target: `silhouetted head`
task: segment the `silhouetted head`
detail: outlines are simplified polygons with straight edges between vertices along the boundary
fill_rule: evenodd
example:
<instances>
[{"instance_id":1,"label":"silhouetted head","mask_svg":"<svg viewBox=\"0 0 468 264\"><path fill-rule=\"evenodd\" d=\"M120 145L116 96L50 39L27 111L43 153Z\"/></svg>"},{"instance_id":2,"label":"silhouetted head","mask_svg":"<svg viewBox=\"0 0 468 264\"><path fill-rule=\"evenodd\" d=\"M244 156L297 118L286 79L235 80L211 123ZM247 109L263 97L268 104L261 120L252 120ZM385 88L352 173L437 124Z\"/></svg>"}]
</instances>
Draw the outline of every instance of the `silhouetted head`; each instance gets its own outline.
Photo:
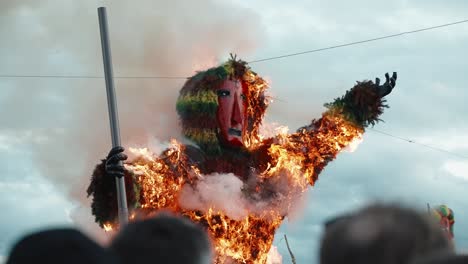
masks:
<instances>
[{"instance_id":1,"label":"silhouetted head","mask_svg":"<svg viewBox=\"0 0 468 264\"><path fill-rule=\"evenodd\" d=\"M166 214L159 214L154 218L130 223L119 233L111 243L110 247L121 259L123 264L132 263L160 263L183 264L191 263L194 264L211 264L212 259L211 246L206 232L196 225L185 218L177 217Z\"/></svg>"},{"instance_id":2,"label":"silhouetted head","mask_svg":"<svg viewBox=\"0 0 468 264\"><path fill-rule=\"evenodd\" d=\"M433 254L420 258L410 264L464 264L468 263L468 255L445 254L444 254Z\"/></svg>"},{"instance_id":3,"label":"silhouetted head","mask_svg":"<svg viewBox=\"0 0 468 264\"><path fill-rule=\"evenodd\" d=\"M364 264L406 264L419 257L434 252L451 252L452 248L448 240L437 226L427 214L419 213L413 210L391 205L372 205L352 214L329 223L325 231L320 251L320 264L351 264L355 263Z\"/></svg>"},{"instance_id":4,"label":"silhouetted head","mask_svg":"<svg viewBox=\"0 0 468 264\"><path fill-rule=\"evenodd\" d=\"M7 260L6 264L19 264L42 263L52 264L57 263L81 264L85 263L94 264L119 263L116 257L107 250L103 248L77 230L71 229L54 229L35 233L26 236L14 245Z\"/></svg>"}]
</instances>

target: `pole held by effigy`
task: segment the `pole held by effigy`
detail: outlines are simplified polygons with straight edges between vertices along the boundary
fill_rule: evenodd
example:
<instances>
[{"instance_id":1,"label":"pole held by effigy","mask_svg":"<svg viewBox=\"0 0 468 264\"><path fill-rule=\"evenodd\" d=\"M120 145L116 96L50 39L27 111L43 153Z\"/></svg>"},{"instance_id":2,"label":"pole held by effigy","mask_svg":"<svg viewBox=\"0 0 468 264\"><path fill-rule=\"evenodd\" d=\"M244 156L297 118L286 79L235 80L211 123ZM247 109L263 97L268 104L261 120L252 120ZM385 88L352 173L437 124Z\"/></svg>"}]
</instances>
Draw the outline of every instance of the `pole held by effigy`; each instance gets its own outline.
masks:
<instances>
[{"instance_id":1,"label":"pole held by effigy","mask_svg":"<svg viewBox=\"0 0 468 264\"><path fill-rule=\"evenodd\" d=\"M105 7L99 7L98 12L100 31L102 51L105 76L109 117L112 142L112 146L116 147L121 145L120 138L118 117L115 94L113 76L113 72L110 47L108 33L108 27L106 9ZM119 219L120 227L128 223L128 210L126 197L125 182L124 177L117 177L116 180L117 196ZM119 165L122 165L122 161L120 161Z\"/></svg>"}]
</instances>

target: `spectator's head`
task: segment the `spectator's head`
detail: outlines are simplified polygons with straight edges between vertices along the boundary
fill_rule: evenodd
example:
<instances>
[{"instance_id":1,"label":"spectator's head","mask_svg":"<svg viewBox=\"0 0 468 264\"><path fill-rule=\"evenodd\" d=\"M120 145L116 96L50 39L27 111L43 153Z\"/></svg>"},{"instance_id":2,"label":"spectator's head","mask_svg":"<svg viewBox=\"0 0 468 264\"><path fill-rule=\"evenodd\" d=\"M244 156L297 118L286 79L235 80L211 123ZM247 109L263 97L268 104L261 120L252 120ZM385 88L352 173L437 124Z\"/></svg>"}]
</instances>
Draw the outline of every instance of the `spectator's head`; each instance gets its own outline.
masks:
<instances>
[{"instance_id":1,"label":"spectator's head","mask_svg":"<svg viewBox=\"0 0 468 264\"><path fill-rule=\"evenodd\" d=\"M15 244L11 251L6 264L46 263L51 264L57 263L82 264L84 263L95 264L117 263L115 258L108 250L103 248L77 230L71 229L54 229L31 234L25 237Z\"/></svg>"},{"instance_id":2,"label":"spectator's head","mask_svg":"<svg viewBox=\"0 0 468 264\"><path fill-rule=\"evenodd\" d=\"M331 221L326 228L320 251L320 264L350 264L354 263L367 264L403 264L408 263L415 258L431 252L443 252L452 250L449 242L441 231L428 215L396 206L384 205L372 205L359 211L354 214L343 217L336 221Z\"/></svg>"},{"instance_id":3,"label":"spectator's head","mask_svg":"<svg viewBox=\"0 0 468 264\"><path fill-rule=\"evenodd\" d=\"M410 264L464 264L468 263L468 255L443 254L435 254L437 255L432 255L418 259L412 263Z\"/></svg>"},{"instance_id":4,"label":"spectator's head","mask_svg":"<svg viewBox=\"0 0 468 264\"><path fill-rule=\"evenodd\" d=\"M128 224L115 238L112 242L110 246L121 259L123 263L166 263L181 264L185 263L200 264L211 264L211 246L206 232L193 223L183 218L173 216L166 214L160 214L154 218Z\"/></svg>"}]
</instances>

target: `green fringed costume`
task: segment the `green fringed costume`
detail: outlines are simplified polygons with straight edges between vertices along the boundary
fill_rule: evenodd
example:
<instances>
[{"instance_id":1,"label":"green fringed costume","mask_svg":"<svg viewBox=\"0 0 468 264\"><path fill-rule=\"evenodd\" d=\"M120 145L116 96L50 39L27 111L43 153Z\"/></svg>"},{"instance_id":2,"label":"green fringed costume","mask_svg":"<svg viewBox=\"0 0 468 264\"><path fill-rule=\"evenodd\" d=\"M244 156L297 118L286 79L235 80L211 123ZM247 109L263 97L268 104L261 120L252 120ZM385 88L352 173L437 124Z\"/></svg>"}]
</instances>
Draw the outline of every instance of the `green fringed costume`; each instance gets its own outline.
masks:
<instances>
[{"instance_id":1,"label":"green fringed costume","mask_svg":"<svg viewBox=\"0 0 468 264\"><path fill-rule=\"evenodd\" d=\"M261 139L259 129L269 101L265 93L268 87L267 83L249 68L246 62L233 58L220 66L198 73L189 79L182 88L176 104L176 109L179 115L184 136L197 146L182 146L180 159L174 159L174 151L168 149L156 158L158 166L153 166L154 170L169 180L182 179L182 184L195 185L198 179L191 176L193 168L197 168L202 175L209 175L215 173L232 173L246 183L245 194L253 199L272 199L276 196L274 166L280 167L282 162L275 154L282 151L289 157L298 157L295 164L299 164L299 171L289 172L313 186L323 168L345 147L364 132L365 128L376 123L386 106L382 97L390 92L393 86L386 92L381 91L382 87L371 81L359 82L343 96L325 105L327 111L323 113L321 118L312 120L310 124L299 129L293 134ZM230 148L220 143L216 113L218 105L218 97L216 91L225 79L241 80L246 87L246 129L243 148ZM127 171L125 179L130 210L137 209L147 212L152 212L166 208L178 211L186 215L197 215L196 220L208 227L210 233L215 240L222 234L223 230L211 229L212 225L202 212L187 211L178 204L178 186L168 184L163 195L155 195L153 190L143 186L143 182L150 176L137 176L131 171ZM115 223L118 217L115 188L115 178L106 175L103 161L94 170L88 190L88 195L92 197L92 212L98 224L102 226L106 223ZM252 252L243 253L241 260L251 263L263 262L268 249L257 247L258 241L241 241L235 243L250 243ZM142 158L127 163L131 165L145 164ZM248 220L256 223L264 225L264 220L257 218ZM256 177L262 178L252 185L246 184ZM272 225L268 232L274 232L278 225ZM271 246L272 238L268 238L267 244ZM256 229L248 232L261 232Z\"/></svg>"}]
</instances>

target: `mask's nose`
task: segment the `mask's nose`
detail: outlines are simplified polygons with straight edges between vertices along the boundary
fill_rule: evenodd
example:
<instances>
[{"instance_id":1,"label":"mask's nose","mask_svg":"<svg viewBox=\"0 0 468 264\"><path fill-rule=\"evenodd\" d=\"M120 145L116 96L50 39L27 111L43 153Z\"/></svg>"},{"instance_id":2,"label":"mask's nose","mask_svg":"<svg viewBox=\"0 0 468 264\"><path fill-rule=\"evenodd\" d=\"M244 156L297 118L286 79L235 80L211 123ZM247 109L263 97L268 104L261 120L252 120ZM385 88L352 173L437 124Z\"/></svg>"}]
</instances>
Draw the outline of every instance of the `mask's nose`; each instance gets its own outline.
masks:
<instances>
[{"instance_id":1,"label":"mask's nose","mask_svg":"<svg viewBox=\"0 0 468 264\"><path fill-rule=\"evenodd\" d=\"M232 108L231 123L233 125L242 124L242 113L241 109L242 105L240 101L238 98L237 93L234 98L233 109Z\"/></svg>"}]
</instances>

